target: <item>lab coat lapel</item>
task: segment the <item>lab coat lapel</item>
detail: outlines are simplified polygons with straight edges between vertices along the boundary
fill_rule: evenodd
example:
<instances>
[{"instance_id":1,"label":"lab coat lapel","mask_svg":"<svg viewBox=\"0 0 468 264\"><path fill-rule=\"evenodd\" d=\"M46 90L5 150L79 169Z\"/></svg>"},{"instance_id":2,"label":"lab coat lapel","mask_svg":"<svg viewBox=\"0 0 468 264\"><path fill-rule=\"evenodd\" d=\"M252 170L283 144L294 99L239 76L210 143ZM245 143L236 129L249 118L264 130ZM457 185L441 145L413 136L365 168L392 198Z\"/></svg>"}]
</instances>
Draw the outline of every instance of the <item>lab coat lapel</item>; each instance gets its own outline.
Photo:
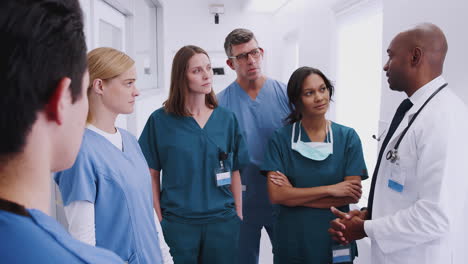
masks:
<instances>
[{"instance_id":1,"label":"lab coat lapel","mask_svg":"<svg viewBox=\"0 0 468 264\"><path fill-rule=\"evenodd\" d=\"M413 107L411 107L405 115L403 119L395 131L387 146L387 149L393 148L397 141L401 136L401 135L406 127L410 124L409 123L414 115L416 113L420 106L418 105L413 105Z\"/></svg>"},{"instance_id":2,"label":"lab coat lapel","mask_svg":"<svg viewBox=\"0 0 468 264\"><path fill-rule=\"evenodd\" d=\"M387 149L392 148L400 137L405 128L409 125L409 123L413 117L426 101L435 90L446 81L441 77L439 77L419 89L421 93L416 100L413 95L410 99L413 104L413 106L408 110L403 119L394 133L387 146Z\"/></svg>"}]
</instances>

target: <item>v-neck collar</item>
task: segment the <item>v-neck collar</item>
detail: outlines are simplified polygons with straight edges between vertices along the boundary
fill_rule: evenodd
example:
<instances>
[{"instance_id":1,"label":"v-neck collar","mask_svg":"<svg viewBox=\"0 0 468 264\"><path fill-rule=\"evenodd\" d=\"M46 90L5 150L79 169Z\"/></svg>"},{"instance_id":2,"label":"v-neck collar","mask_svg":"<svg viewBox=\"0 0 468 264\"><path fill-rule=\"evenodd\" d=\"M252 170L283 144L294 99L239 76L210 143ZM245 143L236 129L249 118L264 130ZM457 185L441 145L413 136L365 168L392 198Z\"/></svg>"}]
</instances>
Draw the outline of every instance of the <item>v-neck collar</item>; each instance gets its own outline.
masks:
<instances>
[{"instance_id":1,"label":"v-neck collar","mask_svg":"<svg viewBox=\"0 0 468 264\"><path fill-rule=\"evenodd\" d=\"M299 127L299 135L301 136L307 141L302 141L308 143L310 142L317 143L329 143L333 141L333 129L332 127L334 122L330 121L332 120L328 120L326 121L330 123L328 125L327 123L326 136L324 140L325 141L312 141L308 135L306 130L303 126L301 121ZM331 139L330 142L327 142L327 139ZM304 135L302 136L302 130L304 133ZM301 138L297 138L302 140L301 141L303 140ZM295 126L295 124L292 125ZM294 137L296 136L294 135L293 135Z\"/></svg>"},{"instance_id":2,"label":"v-neck collar","mask_svg":"<svg viewBox=\"0 0 468 264\"><path fill-rule=\"evenodd\" d=\"M214 108L205 124L202 128L192 115L188 117L188 118L193 121L193 122L198 129L204 131L205 131L208 125L210 124L213 117L217 111L217 107L215 108Z\"/></svg>"},{"instance_id":3,"label":"v-neck collar","mask_svg":"<svg viewBox=\"0 0 468 264\"><path fill-rule=\"evenodd\" d=\"M122 150L121 150L115 146L115 145L102 135L88 128L86 128L86 130L92 133L105 140L103 141L107 142L104 144L110 144L112 148L121 153L123 153L127 154L128 151L124 133L122 133L122 129L116 127L120 133L122 138Z\"/></svg>"},{"instance_id":4,"label":"v-neck collar","mask_svg":"<svg viewBox=\"0 0 468 264\"><path fill-rule=\"evenodd\" d=\"M248 102L253 103L259 103L262 99L263 95L265 91L264 90L267 85L267 81L268 83L270 79L266 78L264 83L260 90L259 91L255 99L252 99L249 94L245 91L237 81L234 81L238 90L240 90L240 95L245 98L243 99L248 99Z\"/></svg>"}]
</instances>

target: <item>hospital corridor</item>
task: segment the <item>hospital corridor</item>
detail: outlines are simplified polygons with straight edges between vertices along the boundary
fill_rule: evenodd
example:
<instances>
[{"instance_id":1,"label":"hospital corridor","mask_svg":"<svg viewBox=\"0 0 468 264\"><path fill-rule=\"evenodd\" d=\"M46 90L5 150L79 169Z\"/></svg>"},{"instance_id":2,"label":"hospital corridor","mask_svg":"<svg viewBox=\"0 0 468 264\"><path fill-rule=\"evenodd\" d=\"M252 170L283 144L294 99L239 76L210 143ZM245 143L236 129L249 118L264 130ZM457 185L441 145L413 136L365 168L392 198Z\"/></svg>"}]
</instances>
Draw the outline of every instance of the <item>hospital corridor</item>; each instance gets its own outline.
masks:
<instances>
[{"instance_id":1,"label":"hospital corridor","mask_svg":"<svg viewBox=\"0 0 468 264\"><path fill-rule=\"evenodd\" d=\"M0 263L253 264L395 264L399 263L464 264L468 258L468 228L464 222L468 214L468 180L467 176L468 82L467 66L468 27L468 2L463 0L45 0L4 0L0 5L0 35L5 36L0 53L0 79L5 80L0 102L0 129L6 131L0 145Z\"/></svg>"}]
</instances>

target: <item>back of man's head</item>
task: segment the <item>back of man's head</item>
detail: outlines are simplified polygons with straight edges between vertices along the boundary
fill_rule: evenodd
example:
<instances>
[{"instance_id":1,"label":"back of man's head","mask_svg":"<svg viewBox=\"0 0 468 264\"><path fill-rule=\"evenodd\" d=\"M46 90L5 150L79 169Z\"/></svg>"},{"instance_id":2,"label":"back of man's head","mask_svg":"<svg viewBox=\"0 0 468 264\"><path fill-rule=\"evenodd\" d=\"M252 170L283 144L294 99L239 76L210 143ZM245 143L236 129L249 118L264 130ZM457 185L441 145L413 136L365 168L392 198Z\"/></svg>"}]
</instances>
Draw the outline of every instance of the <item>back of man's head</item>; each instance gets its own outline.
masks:
<instances>
[{"instance_id":1,"label":"back of man's head","mask_svg":"<svg viewBox=\"0 0 468 264\"><path fill-rule=\"evenodd\" d=\"M59 82L62 78L67 77L71 79L70 91L73 103L81 97L81 87L83 75L86 69L86 45L83 30L82 15L78 0L0 0L0 79L2 83L0 87L0 130L2 134L0 138L0 158L2 159L21 152L26 144L26 139L37 117L37 113L43 110L52 97Z\"/></svg>"},{"instance_id":2,"label":"back of man's head","mask_svg":"<svg viewBox=\"0 0 468 264\"><path fill-rule=\"evenodd\" d=\"M225 52L228 57L233 56L232 51L232 46L234 45L238 45L246 43L252 40L252 39L256 41L257 43L257 41L253 32L247 29L241 28L237 28L230 32L226 38L225 39L224 46Z\"/></svg>"},{"instance_id":3,"label":"back of man's head","mask_svg":"<svg viewBox=\"0 0 468 264\"><path fill-rule=\"evenodd\" d=\"M440 75L442 72L444 61L448 50L448 46L446 38L442 30L437 26L433 24L429 23L423 23L418 25L412 29L407 31L407 33L410 37L410 42L413 47L420 47L424 51L426 59L426 67L433 71L435 75Z\"/></svg>"}]
</instances>

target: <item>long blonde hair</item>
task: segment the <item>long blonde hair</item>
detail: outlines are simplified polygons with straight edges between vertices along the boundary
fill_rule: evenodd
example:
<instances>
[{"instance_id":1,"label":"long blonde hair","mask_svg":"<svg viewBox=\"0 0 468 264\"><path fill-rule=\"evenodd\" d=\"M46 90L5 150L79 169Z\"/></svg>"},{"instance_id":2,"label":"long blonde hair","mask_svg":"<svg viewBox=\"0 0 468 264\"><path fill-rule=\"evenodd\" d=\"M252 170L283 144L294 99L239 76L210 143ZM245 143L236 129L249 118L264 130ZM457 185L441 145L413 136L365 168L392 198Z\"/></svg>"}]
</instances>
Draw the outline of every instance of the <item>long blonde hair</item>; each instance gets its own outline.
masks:
<instances>
[{"instance_id":1,"label":"long blonde hair","mask_svg":"<svg viewBox=\"0 0 468 264\"><path fill-rule=\"evenodd\" d=\"M135 64L134 60L124 53L115 49L108 47L101 47L93 50L89 52L87 56L88 66L90 81L87 92L89 98L92 90L94 80L99 79L106 81L110 80L129 70ZM91 107L88 112L87 122L90 122L91 118Z\"/></svg>"}]
</instances>

